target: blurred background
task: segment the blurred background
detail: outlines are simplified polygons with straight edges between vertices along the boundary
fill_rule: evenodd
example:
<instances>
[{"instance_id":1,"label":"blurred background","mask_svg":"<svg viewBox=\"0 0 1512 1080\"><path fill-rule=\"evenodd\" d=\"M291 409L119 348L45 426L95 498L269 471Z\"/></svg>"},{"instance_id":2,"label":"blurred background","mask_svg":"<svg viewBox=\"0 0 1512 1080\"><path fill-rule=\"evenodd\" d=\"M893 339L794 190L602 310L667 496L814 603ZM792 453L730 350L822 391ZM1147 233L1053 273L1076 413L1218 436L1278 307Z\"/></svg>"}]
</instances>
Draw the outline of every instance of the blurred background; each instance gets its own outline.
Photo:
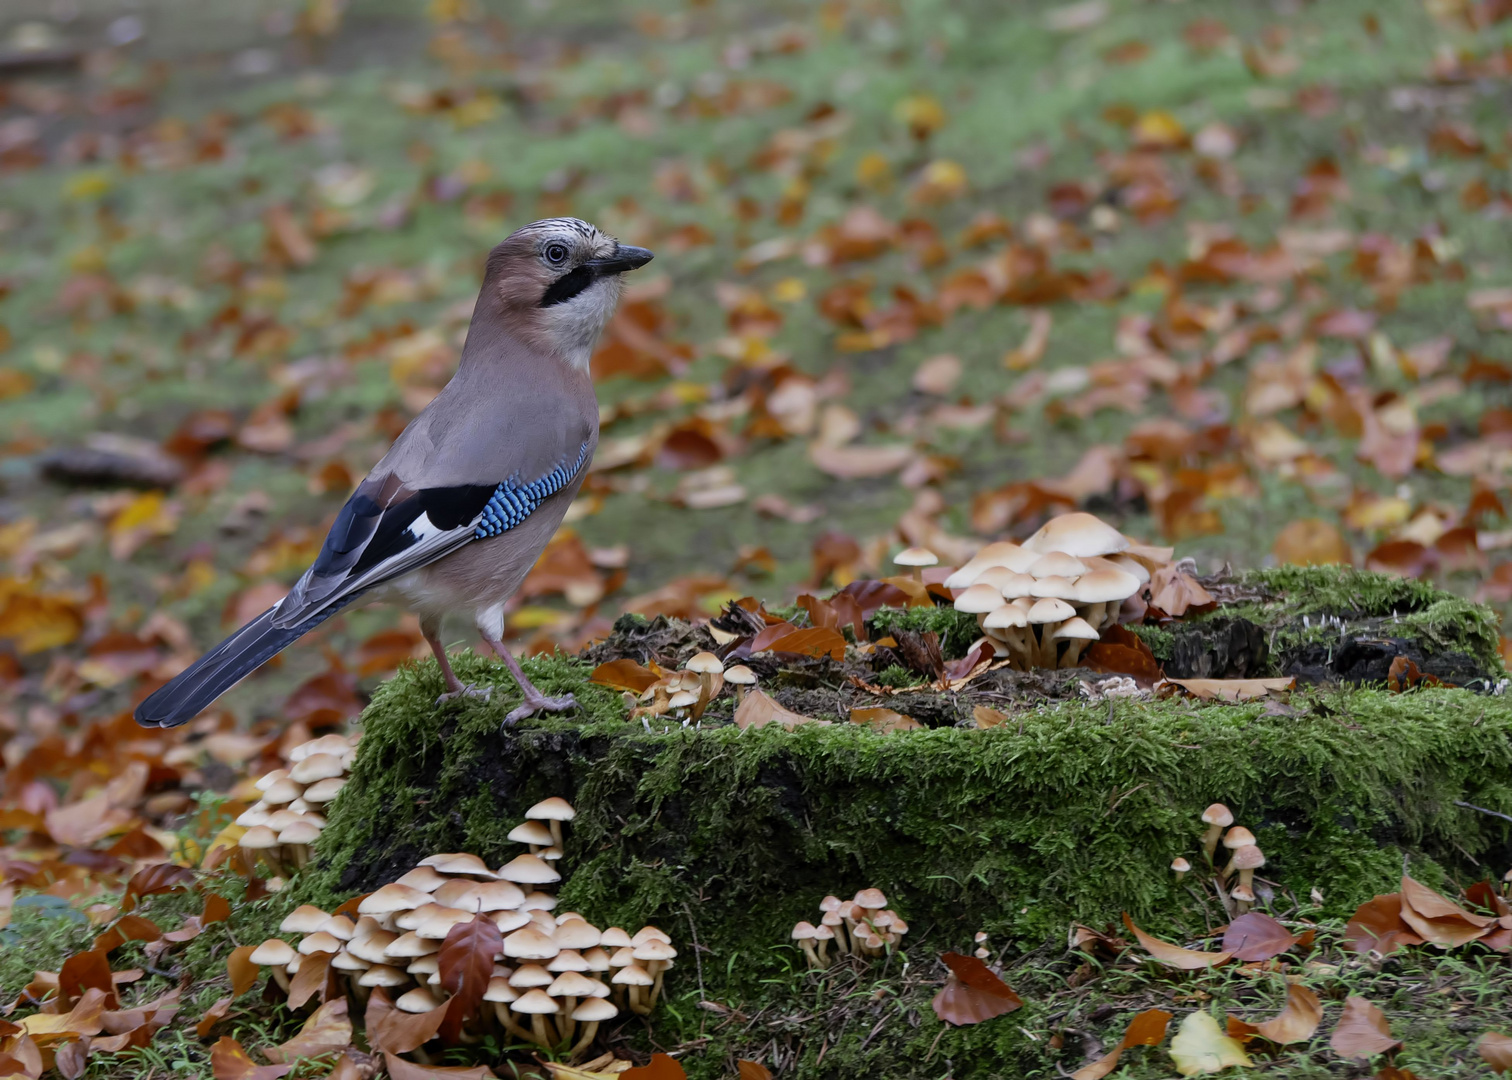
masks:
<instances>
[{"instance_id":1,"label":"blurred background","mask_svg":"<svg viewBox=\"0 0 1512 1080\"><path fill-rule=\"evenodd\" d=\"M0 16L0 718L10 767L44 741L118 712L282 593L311 559L346 494L454 369L487 249L529 219L571 213L655 252L595 356L604 432L591 480L508 616L516 649L579 648L625 611L692 617L745 594L779 602L880 570L904 544L926 544L952 563L988 538L1027 535L1051 513L1078 506L1194 558L1201 572L1282 562L1342 562L1427 578L1502 606L1512 597L1507 469L1512 466L1512 4L1508 0L1152 2L592 0L5 0ZM413 621L377 608L336 618L222 702L236 722L340 719L393 667L426 651Z\"/></svg>"}]
</instances>

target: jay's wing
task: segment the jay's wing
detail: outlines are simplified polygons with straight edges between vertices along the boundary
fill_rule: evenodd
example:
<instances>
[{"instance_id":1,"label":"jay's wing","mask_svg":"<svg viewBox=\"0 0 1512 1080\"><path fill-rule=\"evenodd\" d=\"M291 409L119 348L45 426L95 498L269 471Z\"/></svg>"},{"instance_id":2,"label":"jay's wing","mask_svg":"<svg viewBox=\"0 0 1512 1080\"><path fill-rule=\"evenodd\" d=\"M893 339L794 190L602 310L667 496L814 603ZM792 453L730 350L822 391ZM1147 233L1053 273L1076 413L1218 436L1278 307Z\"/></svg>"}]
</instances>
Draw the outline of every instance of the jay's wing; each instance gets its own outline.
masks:
<instances>
[{"instance_id":1,"label":"jay's wing","mask_svg":"<svg viewBox=\"0 0 1512 1080\"><path fill-rule=\"evenodd\" d=\"M592 449L585 440L573 459L563 460L544 474L524 481L515 476L496 484L466 484L418 489L400 481L394 473L375 473L364 480L341 510L314 562L272 614L272 625L280 629L297 626L319 612L437 560L473 540L499 535L520 524L547 498L564 488L580 472Z\"/></svg>"}]
</instances>

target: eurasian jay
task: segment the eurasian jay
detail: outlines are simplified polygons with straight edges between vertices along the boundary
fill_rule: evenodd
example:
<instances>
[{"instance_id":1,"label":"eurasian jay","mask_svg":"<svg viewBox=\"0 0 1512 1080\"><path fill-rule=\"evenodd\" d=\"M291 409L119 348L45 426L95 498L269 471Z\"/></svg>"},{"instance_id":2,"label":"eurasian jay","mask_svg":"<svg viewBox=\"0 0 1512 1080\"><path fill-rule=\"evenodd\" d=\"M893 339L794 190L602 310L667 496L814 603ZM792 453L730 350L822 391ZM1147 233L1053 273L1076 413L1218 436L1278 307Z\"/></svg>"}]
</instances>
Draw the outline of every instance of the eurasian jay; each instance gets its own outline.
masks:
<instances>
[{"instance_id":1,"label":"eurasian jay","mask_svg":"<svg viewBox=\"0 0 1512 1080\"><path fill-rule=\"evenodd\" d=\"M359 598L399 600L415 612L448 688L437 703L463 695L487 696L490 691L463 685L453 671L439 636L444 614L469 613L483 640L512 673L525 698L504 720L509 724L540 710L563 711L576 705L572 697L548 698L531 683L503 642L504 608L563 519L587 472L598 440L598 406L589 371L591 354L621 295L623 274L652 260L651 251L623 244L576 218L552 218L521 227L491 251L457 372L430 404L410 423L341 509L316 560L284 599L242 627L140 703L134 715L144 727L182 725L282 649Z\"/></svg>"}]
</instances>

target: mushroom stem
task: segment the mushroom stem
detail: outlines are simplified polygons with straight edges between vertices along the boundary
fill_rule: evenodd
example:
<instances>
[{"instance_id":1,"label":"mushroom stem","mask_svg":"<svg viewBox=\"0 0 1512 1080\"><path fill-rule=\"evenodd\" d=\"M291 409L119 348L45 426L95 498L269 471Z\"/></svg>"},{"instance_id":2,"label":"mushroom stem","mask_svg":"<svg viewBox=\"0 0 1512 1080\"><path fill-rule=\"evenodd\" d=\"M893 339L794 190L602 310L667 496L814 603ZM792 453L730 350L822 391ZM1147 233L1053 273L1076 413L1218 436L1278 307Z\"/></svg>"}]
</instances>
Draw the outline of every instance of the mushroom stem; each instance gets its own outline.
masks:
<instances>
[{"instance_id":1,"label":"mushroom stem","mask_svg":"<svg viewBox=\"0 0 1512 1080\"><path fill-rule=\"evenodd\" d=\"M495 1014L508 1033L523 1041L534 1042L533 1034L516 1022L507 1004L502 1002L493 1002Z\"/></svg>"},{"instance_id":2,"label":"mushroom stem","mask_svg":"<svg viewBox=\"0 0 1512 1080\"><path fill-rule=\"evenodd\" d=\"M1239 884L1244 888L1253 891L1252 880L1254 872L1253 868L1241 868L1239 871Z\"/></svg>"},{"instance_id":3,"label":"mushroom stem","mask_svg":"<svg viewBox=\"0 0 1512 1080\"><path fill-rule=\"evenodd\" d=\"M1202 844L1204 855L1210 865L1214 864L1214 856L1216 847L1223 830L1222 826L1218 824L1211 824L1203 835Z\"/></svg>"},{"instance_id":4,"label":"mushroom stem","mask_svg":"<svg viewBox=\"0 0 1512 1080\"><path fill-rule=\"evenodd\" d=\"M650 1010L641 994L644 988L637 986L630 986L628 1003L631 1011L639 1015L649 1015Z\"/></svg>"},{"instance_id":5,"label":"mushroom stem","mask_svg":"<svg viewBox=\"0 0 1512 1080\"><path fill-rule=\"evenodd\" d=\"M552 1045L554 1041L549 1035L545 1015L541 1013L533 1013L532 1022L533 1041L544 1048Z\"/></svg>"},{"instance_id":6,"label":"mushroom stem","mask_svg":"<svg viewBox=\"0 0 1512 1080\"><path fill-rule=\"evenodd\" d=\"M827 968L829 964L827 956L827 952L829 941L826 939L819 939L817 945L818 963L821 968Z\"/></svg>"},{"instance_id":7,"label":"mushroom stem","mask_svg":"<svg viewBox=\"0 0 1512 1080\"><path fill-rule=\"evenodd\" d=\"M564 998L562 1007L558 1014L557 1027L562 1039L571 1039L575 1032L575 1022L570 1015L577 1006L577 998L569 996Z\"/></svg>"},{"instance_id":8,"label":"mushroom stem","mask_svg":"<svg viewBox=\"0 0 1512 1080\"><path fill-rule=\"evenodd\" d=\"M548 822L555 846L559 848L563 848L563 837L561 825L559 821L553 819Z\"/></svg>"},{"instance_id":9,"label":"mushroom stem","mask_svg":"<svg viewBox=\"0 0 1512 1080\"><path fill-rule=\"evenodd\" d=\"M645 1012L648 1014L653 1010L662 988L665 968L666 967L660 965L654 977L654 983L650 989L648 998L646 1002Z\"/></svg>"},{"instance_id":10,"label":"mushroom stem","mask_svg":"<svg viewBox=\"0 0 1512 1080\"><path fill-rule=\"evenodd\" d=\"M290 860L296 870L301 869L307 864L310 850L308 846L300 844L285 845L285 849L289 854Z\"/></svg>"},{"instance_id":11,"label":"mushroom stem","mask_svg":"<svg viewBox=\"0 0 1512 1080\"><path fill-rule=\"evenodd\" d=\"M1091 603L1086 606L1086 613L1082 618L1096 630L1100 630L1105 619L1108 605L1104 603Z\"/></svg>"},{"instance_id":12,"label":"mushroom stem","mask_svg":"<svg viewBox=\"0 0 1512 1080\"><path fill-rule=\"evenodd\" d=\"M599 1025L599 1021L586 1021L583 1027L581 1036L571 1049L569 1055L569 1059L575 1059L587 1051L595 1039Z\"/></svg>"},{"instance_id":13,"label":"mushroom stem","mask_svg":"<svg viewBox=\"0 0 1512 1080\"><path fill-rule=\"evenodd\" d=\"M291 984L286 969L282 966L273 966L271 970L274 978L278 984L286 994L290 991Z\"/></svg>"},{"instance_id":14,"label":"mushroom stem","mask_svg":"<svg viewBox=\"0 0 1512 1080\"><path fill-rule=\"evenodd\" d=\"M821 966L818 956L816 954L812 940L801 940L799 943L807 959L809 968L816 968Z\"/></svg>"},{"instance_id":15,"label":"mushroom stem","mask_svg":"<svg viewBox=\"0 0 1512 1080\"><path fill-rule=\"evenodd\" d=\"M692 709L692 719L698 720L712 699L713 693L713 674L708 672L699 672L700 688L698 699Z\"/></svg>"},{"instance_id":16,"label":"mushroom stem","mask_svg":"<svg viewBox=\"0 0 1512 1080\"><path fill-rule=\"evenodd\" d=\"M1088 643L1084 640L1074 638L1069 640L1066 655L1061 659L1060 667L1075 667L1084 646Z\"/></svg>"}]
</instances>

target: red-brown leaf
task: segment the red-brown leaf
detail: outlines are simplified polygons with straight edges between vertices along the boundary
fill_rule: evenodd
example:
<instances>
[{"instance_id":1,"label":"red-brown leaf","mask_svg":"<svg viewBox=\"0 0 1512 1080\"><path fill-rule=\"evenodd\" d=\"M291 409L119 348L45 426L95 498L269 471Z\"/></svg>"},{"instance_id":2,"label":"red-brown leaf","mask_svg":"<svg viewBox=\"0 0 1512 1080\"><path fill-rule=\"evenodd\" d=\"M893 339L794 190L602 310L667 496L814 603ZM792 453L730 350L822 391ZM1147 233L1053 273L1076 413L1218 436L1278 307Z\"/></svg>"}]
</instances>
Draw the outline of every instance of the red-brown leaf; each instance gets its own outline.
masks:
<instances>
[{"instance_id":1,"label":"red-brown leaf","mask_svg":"<svg viewBox=\"0 0 1512 1080\"><path fill-rule=\"evenodd\" d=\"M1258 912L1250 912L1236 918L1228 927L1223 938L1223 949L1237 959L1246 962L1263 961L1286 952L1297 943L1297 938L1271 916Z\"/></svg>"},{"instance_id":2,"label":"red-brown leaf","mask_svg":"<svg viewBox=\"0 0 1512 1080\"><path fill-rule=\"evenodd\" d=\"M137 915L127 914L116 920L114 924L96 939L92 946L95 950L108 953L128 941L137 940L150 942L158 939L163 934L157 925L150 920Z\"/></svg>"},{"instance_id":3,"label":"red-brown leaf","mask_svg":"<svg viewBox=\"0 0 1512 1080\"><path fill-rule=\"evenodd\" d=\"M195 1029L197 1037L203 1040L207 1038L217 1023L226 1017L235 995L229 995L219 999L209 1007L205 1013L196 1024Z\"/></svg>"},{"instance_id":4,"label":"red-brown leaf","mask_svg":"<svg viewBox=\"0 0 1512 1080\"><path fill-rule=\"evenodd\" d=\"M745 1059L738 1059L737 1064L739 1072L739 1080L773 1080L772 1073L762 1064Z\"/></svg>"},{"instance_id":5,"label":"red-brown leaf","mask_svg":"<svg viewBox=\"0 0 1512 1080\"><path fill-rule=\"evenodd\" d=\"M1231 1016L1227 1016L1227 1032L1230 1037L1245 1041L1257 1035L1277 1045L1286 1045L1311 1039L1321 1022L1322 1010L1320 1000L1314 992L1299 984L1287 983L1287 1003L1275 1018L1255 1025Z\"/></svg>"},{"instance_id":6,"label":"red-brown leaf","mask_svg":"<svg viewBox=\"0 0 1512 1080\"><path fill-rule=\"evenodd\" d=\"M1487 1031L1477 1043L1477 1049L1481 1057L1494 1072L1500 1075L1512 1071L1512 1036Z\"/></svg>"},{"instance_id":7,"label":"red-brown leaf","mask_svg":"<svg viewBox=\"0 0 1512 1080\"><path fill-rule=\"evenodd\" d=\"M330 973L330 965L335 953L323 952L314 952L301 958L300 966L291 981L288 999L289 1007L299 1009L312 998L318 994L322 1000L326 997Z\"/></svg>"},{"instance_id":8,"label":"red-brown leaf","mask_svg":"<svg viewBox=\"0 0 1512 1080\"><path fill-rule=\"evenodd\" d=\"M441 986L451 995L447 1002L447 1017L441 1031L443 1039L450 1043L458 1040L465 1018L477 1012L492 975L494 957L502 953L502 935L496 923L480 914L470 922L456 924L450 928L440 950L438 963Z\"/></svg>"},{"instance_id":9,"label":"red-brown leaf","mask_svg":"<svg viewBox=\"0 0 1512 1080\"><path fill-rule=\"evenodd\" d=\"M227 969L231 982L233 996L239 996L252 988L256 981L260 972L259 967L251 962L250 957L258 946L238 946L227 958Z\"/></svg>"},{"instance_id":10,"label":"red-brown leaf","mask_svg":"<svg viewBox=\"0 0 1512 1080\"><path fill-rule=\"evenodd\" d=\"M1377 952L1385 957L1403 946L1422 944L1423 940L1402 918L1400 892L1376 896L1359 907L1346 925L1344 937L1346 947L1358 953Z\"/></svg>"},{"instance_id":11,"label":"red-brown leaf","mask_svg":"<svg viewBox=\"0 0 1512 1080\"><path fill-rule=\"evenodd\" d=\"M496 1074L484 1065L465 1067L458 1066L449 1067L415 1064L386 1051L384 1056L390 1080L496 1080Z\"/></svg>"},{"instance_id":12,"label":"red-brown leaf","mask_svg":"<svg viewBox=\"0 0 1512 1080\"><path fill-rule=\"evenodd\" d=\"M664 1053L655 1053L649 1063L645 1066L630 1069L619 1075L624 1080L686 1080L686 1074L682 1066L674 1059Z\"/></svg>"},{"instance_id":13,"label":"red-brown leaf","mask_svg":"<svg viewBox=\"0 0 1512 1080\"><path fill-rule=\"evenodd\" d=\"M278 1080L291 1071L292 1066L283 1064L262 1066L252 1061L238 1041L225 1035L211 1048L211 1067L214 1080Z\"/></svg>"},{"instance_id":14,"label":"red-brown leaf","mask_svg":"<svg viewBox=\"0 0 1512 1080\"><path fill-rule=\"evenodd\" d=\"M777 653L790 653L816 657L828 656L837 661L844 660L846 642L842 635L831 627L813 627L794 631L771 640L769 644L758 647L753 643L753 653L763 647ZM757 636L757 642L766 635L767 630Z\"/></svg>"},{"instance_id":15,"label":"red-brown leaf","mask_svg":"<svg viewBox=\"0 0 1512 1080\"><path fill-rule=\"evenodd\" d=\"M92 950L73 955L66 960L59 971L59 991L64 1004L70 1006L89 988L99 989L105 996L105 1009L116 1009L116 995L108 959L103 951Z\"/></svg>"},{"instance_id":16,"label":"red-brown leaf","mask_svg":"<svg viewBox=\"0 0 1512 1080\"><path fill-rule=\"evenodd\" d=\"M590 682L619 690L627 690L638 695L658 681L659 676L649 668L642 665L629 658L621 658L601 664L595 668L590 677Z\"/></svg>"},{"instance_id":17,"label":"red-brown leaf","mask_svg":"<svg viewBox=\"0 0 1512 1080\"><path fill-rule=\"evenodd\" d=\"M1083 655L1085 666L1107 673L1127 675L1142 681L1153 682L1159 679L1162 673L1159 663L1141 638L1121 626L1114 625L1101 629L1101 640L1095 641Z\"/></svg>"},{"instance_id":18,"label":"red-brown leaf","mask_svg":"<svg viewBox=\"0 0 1512 1080\"><path fill-rule=\"evenodd\" d=\"M1124 1050L1137 1045L1157 1045L1164 1040L1172 1014L1160 1009L1150 1009L1136 1015L1131 1021L1121 1041L1108 1053L1071 1074L1072 1080L1099 1080L1111 1073L1118 1063Z\"/></svg>"},{"instance_id":19,"label":"red-brown leaf","mask_svg":"<svg viewBox=\"0 0 1512 1080\"><path fill-rule=\"evenodd\" d=\"M448 1007L444 1004L426 1013L410 1014L397 1009L382 988L375 988L371 993L365 1012L364 1023L369 1043L375 1048L397 1054L410 1052L434 1037L446 1017Z\"/></svg>"},{"instance_id":20,"label":"red-brown leaf","mask_svg":"<svg viewBox=\"0 0 1512 1080\"><path fill-rule=\"evenodd\" d=\"M1011 1012L1022 1006L1022 999L979 959L947 951L941 958L951 972L945 986L932 1000L932 1008L942 1021L957 1026L972 1025Z\"/></svg>"},{"instance_id":21,"label":"red-brown leaf","mask_svg":"<svg viewBox=\"0 0 1512 1080\"><path fill-rule=\"evenodd\" d=\"M1351 995L1346 1000L1343 1012L1330 1039L1330 1047L1341 1057L1368 1057L1387 1052L1402 1044L1391 1036L1386 1016L1380 1009L1366 999Z\"/></svg>"},{"instance_id":22,"label":"red-brown leaf","mask_svg":"<svg viewBox=\"0 0 1512 1080\"><path fill-rule=\"evenodd\" d=\"M1154 960L1166 966L1184 970L1196 970L1220 965L1232 958L1229 952L1211 953L1188 949L1170 944L1145 933L1134 924L1126 912L1123 916L1124 924Z\"/></svg>"},{"instance_id":23,"label":"red-brown leaf","mask_svg":"<svg viewBox=\"0 0 1512 1080\"><path fill-rule=\"evenodd\" d=\"M183 891L194 879L193 872L187 868L166 862L149 865L139 871L128 881L121 905L122 912L128 912L133 909L140 898L152 895Z\"/></svg>"}]
</instances>

